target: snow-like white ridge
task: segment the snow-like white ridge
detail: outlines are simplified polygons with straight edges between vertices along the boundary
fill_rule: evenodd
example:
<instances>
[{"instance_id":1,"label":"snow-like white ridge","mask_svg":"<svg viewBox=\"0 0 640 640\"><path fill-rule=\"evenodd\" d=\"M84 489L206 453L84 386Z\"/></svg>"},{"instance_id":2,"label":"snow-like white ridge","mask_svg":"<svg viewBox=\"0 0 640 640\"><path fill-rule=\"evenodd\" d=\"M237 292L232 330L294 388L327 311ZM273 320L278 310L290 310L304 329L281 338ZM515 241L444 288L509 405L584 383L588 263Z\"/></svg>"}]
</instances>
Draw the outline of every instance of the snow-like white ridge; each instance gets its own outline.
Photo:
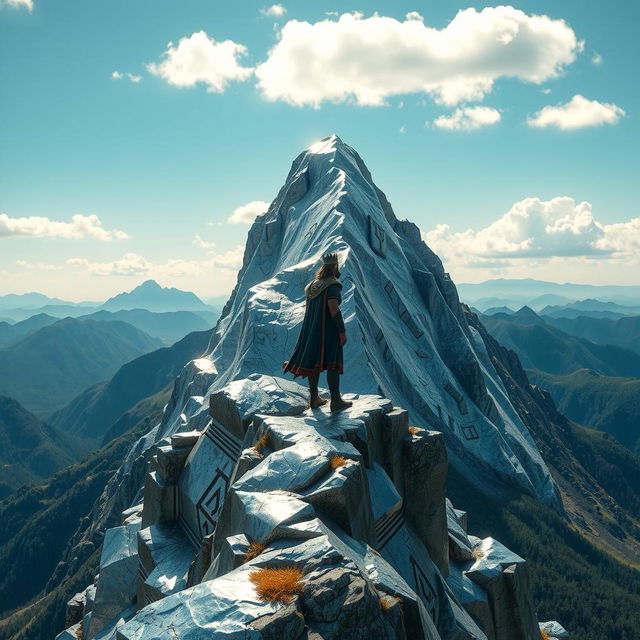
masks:
<instances>
[{"instance_id":1,"label":"snow-like white ridge","mask_svg":"<svg viewBox=\"0 0 640 640\"><path fill-rule=\"evenodd\" d=\"M284 185L267 212L251 227L237 286L212 340L209 356L219 373L213 387L220 388L229 381L256 373L280 375L282 362L290 356L304 312L303 291L324 252L338 251L342 262L343 310L349 336L345 354L344 389L360 393L382 393L394 402L409 409L413 423L444 431L452 462L477 482L490 482L495 475L555 505L558 497L551 476L528 430L514 408L480 338L464 319L454 286L437 258L421 240L419 230L412 223L397 220L383 194L377 189L357 152L333 135L311 146L295 160ZM162 434L174 428L165 421Z\"/></svg>"}]
</instances>

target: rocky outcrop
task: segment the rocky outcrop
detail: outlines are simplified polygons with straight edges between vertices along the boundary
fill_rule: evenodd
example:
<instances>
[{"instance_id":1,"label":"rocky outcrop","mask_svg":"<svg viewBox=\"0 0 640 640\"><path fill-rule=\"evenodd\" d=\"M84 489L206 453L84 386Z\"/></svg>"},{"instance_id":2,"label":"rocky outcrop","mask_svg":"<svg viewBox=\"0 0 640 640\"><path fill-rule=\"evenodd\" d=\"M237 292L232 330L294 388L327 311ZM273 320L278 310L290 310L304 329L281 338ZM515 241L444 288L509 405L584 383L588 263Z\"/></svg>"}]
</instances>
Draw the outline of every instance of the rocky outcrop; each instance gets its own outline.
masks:
<instances>
[{"instance_id":1,"label":"rocky outcrop","mask_svg":"<svg viewBox=\"0 0 640 640\"><path fill-rule=\"evenodd\" d=\"M407 413L381 396L352 395L353 408L338 414L306 408L306 390L295 383L267 376L254 376L205 393L198 405L202 409L184 423L184 430L162 438L153 448L139 502L122 514L122 525L107 530L96 584L70 600L68 620L74 624L57 638L74 633L86 640L151 640L170 628L173 638L191 638L205 632L209 638L309 638L416 640L533 640L539 632L524 561L492 539L481 540L467 534L465 517L446 498L447 453L440 433L410 425ZM298 575L292 585L272 581L284 571ZM84 618L79 627L79 607L83 604Z\"/></svg>"},{"instance_id":2,"label":"rocky outcrop","mask_svg":"<svg viewBox=\"0 0 640 640\"><path fill-rule=\"evenodd\" d=\"M505 625L513 625L518 638L530 638L536 621L524 564L515 554L491 579L477 563L484 554L494 561L493 544L467 535L465 515L446 502L446 479L449 464L482 488L514 486L558 508L558 492L528 426L526 411L518 404L482 331L470 320L437 256L422 241L417 226L398 220L356 152L334 136L299 155L273 204L251 226L238 282L213 334L206 356L190 362L178 378L161 422L136 443L71 542L49 585L54 586L73 573L114 527L138 527L136 590L120 589L121 612L96 608L86 599L85 627L98 638L153 637L154 628L170 626L178 634L205 628L230 637L242 628L241 637L337 637L367 628L382 637L435 638L505 638ZM279 377L280 365L292 348L303 313L302 292L320 256L329 250L340 253L343 287L342 308L349 336L342 387L357 393L353 410L339 415L307 411L307 390ZM262 599L254 583L256 572L281 567L283 562L302 576L287 603ZM212 593L220 606L199 614L193 602L211 602ZM91 624L94 610L102 630ZM135 606L125 608L135 591Z\"/></svg>"}]
</instances>

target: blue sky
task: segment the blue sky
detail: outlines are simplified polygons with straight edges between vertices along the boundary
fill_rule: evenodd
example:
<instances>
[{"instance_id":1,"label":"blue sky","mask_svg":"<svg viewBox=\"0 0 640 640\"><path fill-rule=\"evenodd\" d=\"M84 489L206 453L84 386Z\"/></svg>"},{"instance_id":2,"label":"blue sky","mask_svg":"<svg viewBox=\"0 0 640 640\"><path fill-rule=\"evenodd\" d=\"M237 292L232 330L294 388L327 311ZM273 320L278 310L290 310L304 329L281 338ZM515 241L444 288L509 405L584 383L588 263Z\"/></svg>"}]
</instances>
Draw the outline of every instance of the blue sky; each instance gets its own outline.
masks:
<instances>
[{"instance_id":1,"label":"blue sky","mask_svg":"<svg viewBox=\"0 0 640 640\"><path fill-rule=\"evenodd\" d=\"M640 182L638 178L638 3L630 1L608 4L586 0L516 2L502 9L491 3L415 2L325 2L294 0L277 5L260 2L217 3L203 0L148 0L97 2L70 0L0 0L0 294L35 290L69 299L100 299L154 277L163 285L190 289L205 297L230 292L251 216L276 195L296 154L316 140L334 132L359 151L399 216L416 221L457 282L479 281L493 277L528 277L599 284L638 284L640 269Z\"/></svg>"}]
</instances>

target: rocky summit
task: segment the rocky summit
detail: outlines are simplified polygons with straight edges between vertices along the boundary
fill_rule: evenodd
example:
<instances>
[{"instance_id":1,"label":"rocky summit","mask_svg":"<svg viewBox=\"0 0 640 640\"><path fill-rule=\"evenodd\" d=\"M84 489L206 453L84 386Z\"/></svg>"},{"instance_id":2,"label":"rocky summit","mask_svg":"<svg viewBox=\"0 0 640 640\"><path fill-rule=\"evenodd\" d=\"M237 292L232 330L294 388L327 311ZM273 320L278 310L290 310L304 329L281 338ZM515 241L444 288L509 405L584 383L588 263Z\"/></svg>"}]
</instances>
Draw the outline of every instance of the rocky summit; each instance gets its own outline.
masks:
<instances>
[{"instance_id":1,"label":"rocky summit","mask_svg":"<svg viewBox=\"0 0 640 640\"><path fill-rule=\"evenodd\" d=\"M71 542L51 582L71 574L87 549L103 544L96 581L68 602L67 628L58 639L149 640L160 638L290 639L533 640L541 635L525 560L491 537L480 539L467 530L465 515L446 498L447 473L450 463L469 480L487 488L516 486L552 506L559 506L558 492L532 436L495 367L485 335L469 322L450 278L411 222L398 220L357 153L334 135L299 155L275 201L250 229L241 272L204 357L191 361L179 376L161 422L136 443ZM303 290L324 252L339 253L344 287L342 308L349 335L342 386L354 406L342 413L308 409L308 389L280 376L281 364L291 352L303 314ZM548 638L567 631L552 621L543 623Z\"/></svg>"}]
</instances>

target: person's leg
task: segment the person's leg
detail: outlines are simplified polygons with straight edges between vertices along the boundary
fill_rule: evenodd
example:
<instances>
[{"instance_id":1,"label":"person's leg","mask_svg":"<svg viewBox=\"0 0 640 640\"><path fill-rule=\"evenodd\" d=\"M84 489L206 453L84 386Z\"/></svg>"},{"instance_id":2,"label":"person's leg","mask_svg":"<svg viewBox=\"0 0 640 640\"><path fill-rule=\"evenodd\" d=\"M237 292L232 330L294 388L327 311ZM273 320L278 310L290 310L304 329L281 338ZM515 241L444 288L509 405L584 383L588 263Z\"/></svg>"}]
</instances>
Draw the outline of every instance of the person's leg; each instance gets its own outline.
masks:
<instances>
[{"instance_id":1,"label":"person's leg","mask_svg":"<svg viewBox=\"0 0 640 640\"><path fill-rule=\"evenodd\" d=\"M352 402L349 402L342 399L340 392L340 374L335 370L327 370L327 381L331 396L331 403L330 407L332 411L342 410L352 406Z\"/></svg>"},{"instance_id":2,"label":"person's leg","mask_svg":"<svg viewBox=\"0 0 640 640\"><path fill-rule=\"evenodd\" d=\"M319 373L315 373L308 376L308 380L310 392L310 408L316 408L323 405L327 403L327 400L319 396L318 388L319 378Z\"/></svg>"}]
</instances>

